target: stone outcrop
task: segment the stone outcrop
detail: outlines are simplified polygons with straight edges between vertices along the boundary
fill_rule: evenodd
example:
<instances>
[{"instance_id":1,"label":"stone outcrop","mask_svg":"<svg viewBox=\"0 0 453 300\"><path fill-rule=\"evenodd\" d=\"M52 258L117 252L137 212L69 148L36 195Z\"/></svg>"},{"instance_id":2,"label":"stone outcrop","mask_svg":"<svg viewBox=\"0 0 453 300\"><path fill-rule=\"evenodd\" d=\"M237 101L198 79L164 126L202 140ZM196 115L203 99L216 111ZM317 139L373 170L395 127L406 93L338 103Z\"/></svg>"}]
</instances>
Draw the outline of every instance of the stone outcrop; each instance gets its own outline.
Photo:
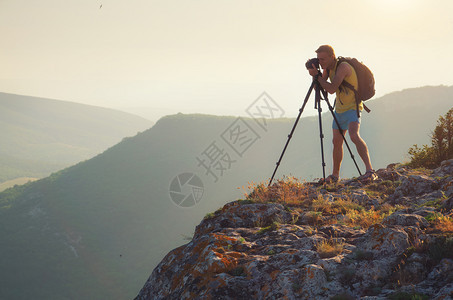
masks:
<instances>
[{"instance_id":1,"label":"stone outcrop","mask_svg":"<svg viewBox=\"0 0 453 300\"><path fill-rule=\"evenodd\" d=\"M377 172L380 179L372 183L364 184L354 179L342 181L336 185L325 188L307 183L298 185L298 189L306 189L296 202L280 201L278 197L271 202L260 200L253 192L247 200L240 200L229 203L214 213L210 214L197 226L193 239L189 243L171 251L154 270L136 299L332 299L386 299L406 296L424 299L453 299L453 160L444 162L437 170L413 170L397 165L392 165ZM275 195L282 194L284 182L280 181L268 190ZM365 219L361 224L353 218L360 214L377 220L368 226Z\"/></svg>"}]
</instances>

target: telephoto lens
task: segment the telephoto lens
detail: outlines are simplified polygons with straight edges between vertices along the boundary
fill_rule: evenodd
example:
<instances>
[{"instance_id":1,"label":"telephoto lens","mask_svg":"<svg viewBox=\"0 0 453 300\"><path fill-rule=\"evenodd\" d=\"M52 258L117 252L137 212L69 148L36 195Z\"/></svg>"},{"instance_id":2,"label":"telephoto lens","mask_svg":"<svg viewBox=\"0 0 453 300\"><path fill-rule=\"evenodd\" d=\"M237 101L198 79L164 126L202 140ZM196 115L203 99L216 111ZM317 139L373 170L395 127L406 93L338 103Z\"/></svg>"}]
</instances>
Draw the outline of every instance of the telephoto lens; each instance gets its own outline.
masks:
<instances>
[{"instance_id":1,"label":"telephoto lens","mask_svg":"<svg viewBox=\"0 0 453 300\"><path fill-rule=\"evenodd\" d=\"M312 69L314 64L316 69L319 69L319 62L318 58L312 58L307 61L305 65L307 69Z\"/></svg>"}]
</instances>

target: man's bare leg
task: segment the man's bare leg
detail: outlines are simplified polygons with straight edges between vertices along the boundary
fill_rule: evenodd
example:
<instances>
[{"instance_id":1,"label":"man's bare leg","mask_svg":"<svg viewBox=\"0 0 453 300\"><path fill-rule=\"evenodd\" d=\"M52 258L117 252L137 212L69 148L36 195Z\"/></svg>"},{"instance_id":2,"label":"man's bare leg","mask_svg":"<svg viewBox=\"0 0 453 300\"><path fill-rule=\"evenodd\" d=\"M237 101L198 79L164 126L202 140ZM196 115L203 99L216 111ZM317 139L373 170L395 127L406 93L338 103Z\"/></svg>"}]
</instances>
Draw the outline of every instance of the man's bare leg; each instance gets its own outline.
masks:
<instances>
[{"instance_id":1,"label":"man's bare leg","mask_svg":"<svg viewBox=\"0 0 453 300\"><path fill-rule=\"evenodd\" d=\"M370 159L369 152L367 146L365 142L360 136L359 131L360 127L360 123L356 122L353 122L349 123L349 133L351 140L356 146L357 151L365 165L367 171L373 170Z\"/></svg>"}]
</instances>

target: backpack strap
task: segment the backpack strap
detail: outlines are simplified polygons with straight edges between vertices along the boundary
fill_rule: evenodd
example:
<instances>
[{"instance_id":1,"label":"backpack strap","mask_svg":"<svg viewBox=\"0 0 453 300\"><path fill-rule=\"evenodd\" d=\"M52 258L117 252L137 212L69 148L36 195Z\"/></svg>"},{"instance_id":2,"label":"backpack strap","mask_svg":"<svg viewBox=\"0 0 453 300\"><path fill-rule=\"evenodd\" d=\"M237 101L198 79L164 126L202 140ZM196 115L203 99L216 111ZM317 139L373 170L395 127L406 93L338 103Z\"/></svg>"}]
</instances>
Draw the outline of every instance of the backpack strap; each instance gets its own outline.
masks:
<instances>
[{"instance_id":1,"label":"backpack strap","mask_svg":"<svg viewBox=\"0 0 453 300\"><path fill-rule=\"evenodd\" d=\"M364 110L368 113L372 112L370 111L372 110L368 108L365 104L365 102L364 104L362 100L362 103Z\"/></svg>"}]
</instances>

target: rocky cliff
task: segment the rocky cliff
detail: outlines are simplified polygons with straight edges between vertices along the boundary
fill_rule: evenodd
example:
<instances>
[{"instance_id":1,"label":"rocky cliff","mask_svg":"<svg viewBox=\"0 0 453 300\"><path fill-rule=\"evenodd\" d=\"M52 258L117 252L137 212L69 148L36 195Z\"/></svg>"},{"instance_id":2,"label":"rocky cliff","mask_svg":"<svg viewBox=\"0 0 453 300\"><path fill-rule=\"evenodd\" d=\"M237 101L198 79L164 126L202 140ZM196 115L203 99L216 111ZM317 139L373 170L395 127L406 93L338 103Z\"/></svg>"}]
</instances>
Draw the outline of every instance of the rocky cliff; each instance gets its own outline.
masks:
<instances>
[{"instance_id":1,"label":"rocky cliff","mask_svg":"<svg viewBox=\"0 0 453 300\"><path fill-rule=\"evenodd\" d=\"M325 187L301 182L293 178L285 178L268 187L264 184L255 184L252 191L245 199L229 203L214 213L208 214L196 228L192 242L171 251L154 270L136 299L374 299L453 299L453 160L448 160L435 170L418 169L414 170L397 164L378 171L378 181L365 183L352 179Z\"/></svg>"}]
</instances>

